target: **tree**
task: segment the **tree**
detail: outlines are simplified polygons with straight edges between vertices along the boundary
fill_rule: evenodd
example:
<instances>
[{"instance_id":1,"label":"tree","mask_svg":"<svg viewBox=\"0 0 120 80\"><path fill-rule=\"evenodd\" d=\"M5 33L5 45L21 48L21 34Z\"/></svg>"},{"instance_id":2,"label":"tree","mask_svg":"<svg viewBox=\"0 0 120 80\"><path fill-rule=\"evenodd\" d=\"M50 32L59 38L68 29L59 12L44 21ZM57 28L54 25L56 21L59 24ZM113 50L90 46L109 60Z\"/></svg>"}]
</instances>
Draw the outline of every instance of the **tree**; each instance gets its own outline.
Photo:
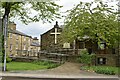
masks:
<instances>
[{"instance_id":1,"label":"tree","mask_svg":"<svg viewBox=\"0 0 120 80\"><path fill-rule=\"evenodd\" d=\"M6 27L4 26L8 26L4 23L8 22L8 18L9 20L18 18L20 20L24 23L27 24L31 22L36 22L42 20L44 22L48 21L49 22L53 21L56 18L60 18L60 14L58 14L58 12L59 8L63 7L56 4L52 1L46 2L41 2L33 1L35 2L31 1L31 2L28 0L22 0L25 2L0 2L0 13L2 16L2 26L1 25L0 27L4 28L5 31ZM7 34L4 34L0 39L3 38L2 41L3 41L2 43L3 47L2 45L3 49L2 52L4 55L4 57L6 54L4 48L5 50L4 42L6 45L6 37L3 37ZM5 57L4 62L4 70L5 72L6 57ZM35 11L36 13L35 15L31 15L32 12L30 11ZM1 31L3 32L3 30Z\"/></svg>"},{"instance_id":2,"label":"tree","mask_svg":"<svg viewBox=\"0 0 120 80\"><path fill-rule=\"evenodd\" d=\"M75 40L73 39L79 38L80 40L85 39L82 37L87 36L91 39L94 40L95 40L99 43L100 43L102 39L103 40L108 44L106 45L112 46L116 46L118 42L118 38L120 37L118 29L119 27L118 28L117 13L118 15L117 11L113 10L113 6L110 6L106 3L100 2L102 1L98 1L96 2L86 3L80 2L77 6L72 9L68 11L69 13L66 18L65 21L65 27L63 33L63 35L62 35L66 41L70 41L68 42Z\"/></svg>"},{"instance_id":3,"label":"tree","mask_svg":"<svg viewBox=\"0 0 120 80\"><path fill-rule=\"evenodd\" d=\"M59 14L58 13L59 8L63 7L56 4L53 2L41 2L31 1L31 2L28 0L26 2L26 0L23 2L1 2L1 7L2 9L0 11L1 14L3 14L3 17L1 18L5 18L5 15L10 16L8 17L12 19L17 17L17 18L26 24L31 22L35 22L38 21L43 20L43 22L49 21L49 22L53 21L56 17L59 18L60 18ZM34 13L31 17L32 12L31 11L37 12L36 13L35 15Z\"/></svg>"}]
</instances>

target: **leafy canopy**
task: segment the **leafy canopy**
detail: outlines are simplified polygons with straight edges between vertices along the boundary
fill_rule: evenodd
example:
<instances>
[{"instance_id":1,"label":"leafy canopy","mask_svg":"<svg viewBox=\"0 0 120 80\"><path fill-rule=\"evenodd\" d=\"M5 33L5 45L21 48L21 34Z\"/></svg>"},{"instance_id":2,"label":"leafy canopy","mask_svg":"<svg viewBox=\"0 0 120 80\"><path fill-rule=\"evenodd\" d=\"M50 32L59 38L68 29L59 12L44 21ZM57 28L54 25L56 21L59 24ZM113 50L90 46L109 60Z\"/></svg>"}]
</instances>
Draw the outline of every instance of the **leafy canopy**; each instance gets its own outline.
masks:
<instances>
[{"instance_id":1,"label":"leafy canopy","mask_svg":"<svg viewBox=\"0 0 120 80\"><path fill-rule=\"evenodd\" d=\"M62 35L64 40L64 41L68 41L68 42L72 41L77 38L81 40L83 40L85 36L89 37L90 39L95 40L99 42L102 40L106 41L108 45L113 45L117 43L118 39L118 37L120 37L118 34L118 27L119 29L118 25L117 16L117 11L113 10L113 7L108 5L107 3L104 3L100 1L95 2L87 3L80 2L77 6L72 9L68 11L69 13L66 18L65 21L65 27Z\"/></svg>"},{"instance_id":2,"label":"leafy canopy","mask_svg":"<svg viewBox=\"0 0 120 80\"><path fill-rule=\"evenodd\" d=\"M32 22L36 22L42 20L44 22L50 22L54 20L56 18L60 18L60 14L58 13L59 9L59 8L63 7L56 4L54 4L56 3L52 1L46 2L42 2L44 1L39 2L35 1L31 1L31 2L28 0L26 2L26 0L22 2L0 2L0 8L1 6L0 13L1 15L2 13L2 19L4 15L9 15L9 17L12 21L13 20L17 18L26 24ZM6 14L7 10L8 12L9 10L11 11Z\"/></svg>"}]
</instances>

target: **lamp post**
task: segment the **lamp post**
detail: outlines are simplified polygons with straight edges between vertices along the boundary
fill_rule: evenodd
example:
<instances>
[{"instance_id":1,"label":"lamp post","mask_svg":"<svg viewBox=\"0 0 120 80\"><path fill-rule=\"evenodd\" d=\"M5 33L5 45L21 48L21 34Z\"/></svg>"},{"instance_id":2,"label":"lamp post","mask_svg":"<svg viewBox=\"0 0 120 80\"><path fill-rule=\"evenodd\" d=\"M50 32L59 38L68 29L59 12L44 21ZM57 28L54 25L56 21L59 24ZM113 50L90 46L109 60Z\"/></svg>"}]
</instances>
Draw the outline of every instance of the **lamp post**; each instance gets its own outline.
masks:
<instances>
[{"instance_id":1,"label":"lamp post","mask_svg":"<svg viewBox=\"0 0 120 80\"><path fill-rule=\"evenodd\" d=\"M6 57L7 45L7 33L8 21L8 17L6 15L3 21L3 29L4 41L4 51L5 49L4 58L4 71L6 71Z\"/></svg>"}]
</instances>

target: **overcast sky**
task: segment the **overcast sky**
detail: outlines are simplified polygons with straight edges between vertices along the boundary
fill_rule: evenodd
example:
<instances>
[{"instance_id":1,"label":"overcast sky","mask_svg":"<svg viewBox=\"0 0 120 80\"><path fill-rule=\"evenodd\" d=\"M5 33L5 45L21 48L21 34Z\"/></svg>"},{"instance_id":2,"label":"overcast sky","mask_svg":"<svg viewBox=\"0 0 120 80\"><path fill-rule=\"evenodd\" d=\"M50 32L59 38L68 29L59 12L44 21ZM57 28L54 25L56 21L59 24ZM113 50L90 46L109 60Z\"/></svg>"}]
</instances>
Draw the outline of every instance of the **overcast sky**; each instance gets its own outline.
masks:
<instances>
[{"instance_id":1,"label":"overcast sky","mask_svg":"<svg viewBox=\"0 0 120 80\"><path fill-rule=\"evenodd\" d=\"M54 20L52 23L48 23L42 24L44 23L40 22L31 23L27 25L25 25L21 22L16 20L15 22L17 25L16 24L17 30L18 30L22 32L27 34L28 35L33 36L31 37L36 37L40 38L40 34L42 34L52 28L54 27L52 26L54 26L56 21L58 21L59 26L60 25L63 25L64 18L60 19L58 19ZM62 6L63 6L60 10L60 12L65 12L67 10L71 9L81 1L88 2L93 1L95 0L58 0L60 1L56 1L56 3Z\"/></svg>"}]
</instances>

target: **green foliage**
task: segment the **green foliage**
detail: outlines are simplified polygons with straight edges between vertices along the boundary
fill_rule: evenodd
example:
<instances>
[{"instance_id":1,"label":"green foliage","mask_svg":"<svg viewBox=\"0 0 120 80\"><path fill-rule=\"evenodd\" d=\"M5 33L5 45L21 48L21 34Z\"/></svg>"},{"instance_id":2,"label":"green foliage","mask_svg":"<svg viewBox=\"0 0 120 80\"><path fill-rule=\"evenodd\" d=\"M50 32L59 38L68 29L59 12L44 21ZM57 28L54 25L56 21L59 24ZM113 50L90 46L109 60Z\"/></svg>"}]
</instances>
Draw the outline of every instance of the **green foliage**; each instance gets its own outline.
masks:
<instances>
[{"instance_id":1,"label":"green foliage","mask_svg":"<svg viewBox=\"0 0 120 80\"><path fill-rule=\"evenodd\" d=\"M0 60L3 64L4 60L4 55L1 51L0 53L0 59L2 60ZM7 64L8 63L12 61L12 59L11 58L7 56L6 59Z\"/></svg>"},{"instance_id":2,"label":"green foliage","mask_svg":"<svg viewBox=\"0 0 120 80\"><path fill-rule=\"evenodd\" d=\"M59 8L63 7L56 4L52 1L45 2L43 1L39 2L35 1L24 1L22 2L1 2L1 6L0 13L4 15L1 15L4 17L5 15L9 15L10 20L12 20L16 19L16 18L20 20L26 24L30 23L31 22L37 22L41 20L44 22L50 22L54 20L56 18L60 18L60 14L58 12ZM34 13L33 14L33 15L30 14Z\"/></svg>"},{"instance_id":3,"label":"green foliage","mask_svg":"<svg viewBox=\"0 0 120 80\"><path fill-rule=\"evenodd\" d=\"M115 71L113 71L109 69L105 70L107 69L100 69L95 71L96 73L105 74L111 75L115 75Z\"/></svg>"},{"instance_id":4,"label":"green foliage","mask_svg":"<svg viewBox=\"0 0 120 80\"><path fill-rule=\"evenodd\" d=\"M34 64L33 63L23 62L10 62L8 63L7 64L7 69L8 71L15 70L34 70L47 69L47 66Z\"/></svg>"},{"instance_id":5,"label":"green foliage","mask_svg":"<svg viewBox=\"0 0 120 80\"><path fill-rule=\"evenodd\" d=\"M93 71L100 74L104 74L113 75L118 74L118 70L119 68L118 67L104 66L92 66L90 67L86 66L82 66L82 68L80 69L86 70Z\"/></svg>"},{"instance_id":6,"label":"green foliage","mask_svg":"<svg viewBox=\"0 0 120 80\"><path fill-rule=\"evenodd\" d=\"M8 63L12 61L12 59L11 58L7 56L6 59L7 64Z\"/></svg>"},{"instance_id":7,"label":"green foliage","mask_svg":"<svg viewBox=\"0 0 120 80\"><path fill-rule=\"evenodd\" d=\"M93 52L92 54L89 54L87 50L86 49L82 49L84 50L81 50L79 55L81 56L78 58L78 60L79 62L90 66L92 62L92 60L94 56Z\"/></svg>"},{"instance_id":8,"label":"green foliage","mask_svg":"<svg viewBox=\"0 0 120 80\"><path fill-rule=\"evenodd\" d=\"M48 61L34 61L33 63L38 65L42 65L47 66L47 70L48 69L54 68L59 66L60 64L55 63Z\"/></svg>"},{"instance_id":9,"label":"green foliage","mask_svg":"<svg viewBox=\"0 0 120 80\"><path fill-rule=\"evenodd\" d=\"M35 70L48 69L54 68L59 66L59 64L53 63L46 61L36 61L29 63L31 62L12 62L14 61L7 63L7 69L8 71L13 70Z\"/></svg>"},{"instance_id":10,"label":"green foliage","mask_svg":"<svg viewBox=\"0 0 120 80\"><path fill-rule=\"evenodd\" d=\"M2 52L0 52L0 63L2 63Z\"/></svg>"},{"instance_id":11,"label":"green foliage","mask_svg":"<svg viewBox=\"0 0 120 80\"><path fill-rule=\"evenodd\" d=\"M70 13L67 16L65 20L65 28L64 28L62 36L63 36L63 40L68 42L72 41L77 38L79 37L80 40L84 40L83 36L89 36L90 39L95 40L99 42L102 40L106 41L108 46L112 45L116 45L118 41L118 37L120 37L120 35L118 35L118 27L119 29L118 24L117 17L118 13L117 15L117 10L115 10L112 6L108 6L108 4L106 3L101 2L97 1L99 2L90 2L92 3L81 2L75 7L67 12ZM93 6L94 4L94 8Z\"/></svg>"},{"instance_id":12,"label":"green foliage","mask_svg":"<svg viewBox=\"0 0 120 80\"><path fill-rule=\"evenodd\" d=\"M5 1L7 2L0 2L0 15L1 13L0 17L3 21L5 18L6 15L8 19L9 18L10 18L9 20L19 19L20 20L24 23L27 24L31 22L36 22L42 20L44 22L50 22L54 20L56 18L60 18L60 14L58 14L58 12L59 8L63 7L56 4L52 1L46 2L42 2L30 1L16 2L12 1L14 2L9 2ZM2 60L4 60L4 52L5 54L4 45L4 35L2 35L3 29L1 33L0 31L0 43L1 43L2 40L2 46L1 45L0 46L1 47L2 47L2 55ZM7 58L8 62L12 60L11 59ZM35 13L37 13L32 15L31 15L33 11ZM2 25L0 27L2 26L2 30L3 28L3 23L2 21ZM8 20L7 22L9 22Z\"/></svg>"}]
</instances>

